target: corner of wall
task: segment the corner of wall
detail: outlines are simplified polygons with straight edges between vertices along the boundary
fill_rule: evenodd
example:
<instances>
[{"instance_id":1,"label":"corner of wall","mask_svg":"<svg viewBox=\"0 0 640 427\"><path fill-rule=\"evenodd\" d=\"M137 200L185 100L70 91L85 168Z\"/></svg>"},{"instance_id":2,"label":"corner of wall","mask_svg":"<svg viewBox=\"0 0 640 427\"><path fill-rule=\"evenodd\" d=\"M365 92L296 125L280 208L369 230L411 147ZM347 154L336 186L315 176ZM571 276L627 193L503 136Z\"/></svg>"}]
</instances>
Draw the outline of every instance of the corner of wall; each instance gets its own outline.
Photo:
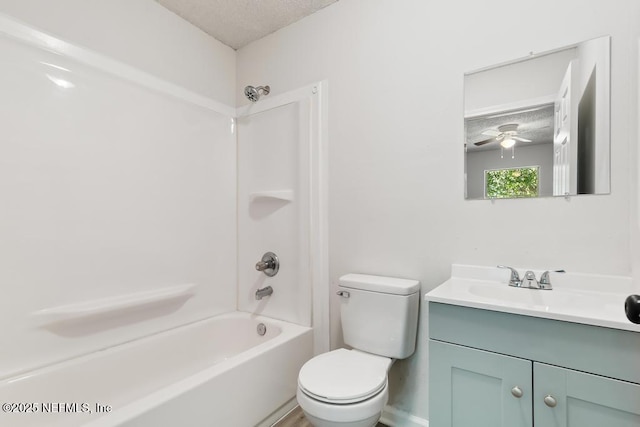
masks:
<instances>
[{"instance_id":1,"label":"corner of wall","mask_svg":"<svg viewBox=\"0 0 640 427\"><path fill-rule=\"evenodd\" d=\"M0 12L56 37L98 52L227 105L235 107L236 51L220 42L152 0L116 0L87 2L83 0L60 0L53 2L46 0L0 0Z\"/></svg>"}]
</instances>

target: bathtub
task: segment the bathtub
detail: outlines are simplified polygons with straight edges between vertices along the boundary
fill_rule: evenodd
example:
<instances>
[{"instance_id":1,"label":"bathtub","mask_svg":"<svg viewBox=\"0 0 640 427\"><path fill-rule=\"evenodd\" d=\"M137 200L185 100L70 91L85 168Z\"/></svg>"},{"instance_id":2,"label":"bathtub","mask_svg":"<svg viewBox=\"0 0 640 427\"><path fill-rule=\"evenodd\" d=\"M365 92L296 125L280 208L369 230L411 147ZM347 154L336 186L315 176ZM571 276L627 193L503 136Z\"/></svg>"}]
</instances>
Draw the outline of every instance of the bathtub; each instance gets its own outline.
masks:
<instances>
[{"instance_id":1,"label":"bathtub","mask_svg":"<svg viewBox=\"0 0 640 427\"><path fill-rule=\"evenodd\" d=\"M303 363L312 357L312 329L264 317L236 312L207 319L31 372L0 382L0 401L4 406L0 416L0 425L16 427L45 426L49 427L76 426L104 427L111 426L142 427L250 427L262 424L279 409L291 403L296 394L297 374ZM266 325L266 333L262 336L257 333L259 323Z\"/></svg>"}]
</instances>

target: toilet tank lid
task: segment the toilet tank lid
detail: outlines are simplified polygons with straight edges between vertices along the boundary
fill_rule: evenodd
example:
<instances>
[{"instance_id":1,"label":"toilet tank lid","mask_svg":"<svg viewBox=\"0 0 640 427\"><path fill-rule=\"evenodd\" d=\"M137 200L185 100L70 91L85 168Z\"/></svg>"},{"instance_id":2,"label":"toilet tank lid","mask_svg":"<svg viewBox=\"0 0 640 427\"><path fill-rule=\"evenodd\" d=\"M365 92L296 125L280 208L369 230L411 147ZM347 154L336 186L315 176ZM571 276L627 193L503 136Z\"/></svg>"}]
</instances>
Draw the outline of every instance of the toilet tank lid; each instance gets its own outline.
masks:
<instances>
[{"instance_id":1,"label":"toilet tank lid","mask_svg":"<svg viewBox=\"0 0 640 427\"><path fill-rule=\"evenodd\" d=\"M418 292L420 288L420 282L416 280L361 274L352 274L341 276L339 280L339 285L343 287L398 295L409 295Z\"/></svg>"}]
</instances>

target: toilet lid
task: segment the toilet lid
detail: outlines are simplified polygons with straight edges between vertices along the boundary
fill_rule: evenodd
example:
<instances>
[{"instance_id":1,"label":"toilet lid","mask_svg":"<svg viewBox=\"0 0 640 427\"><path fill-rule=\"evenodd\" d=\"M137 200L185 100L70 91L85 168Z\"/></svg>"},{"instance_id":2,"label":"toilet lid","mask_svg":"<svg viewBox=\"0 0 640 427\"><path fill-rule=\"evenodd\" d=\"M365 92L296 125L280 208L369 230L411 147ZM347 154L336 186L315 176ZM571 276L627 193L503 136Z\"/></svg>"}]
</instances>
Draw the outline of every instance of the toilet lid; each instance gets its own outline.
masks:
<instances>
[{"instance_id":1,"label":"toilet lid","mask_svg":"<svg viewBox=\"0 0 640 427\"><path fill-rule=\"evenodd\" d=\"M327 402L352 403L364 400L377 393L385 387L387 382L387 371L391 362L388 358L352 350L338 349L315 357L306 363L300 371L298 378L299 385L304 392L319 400Z\"/></svg>"}]
</instances>

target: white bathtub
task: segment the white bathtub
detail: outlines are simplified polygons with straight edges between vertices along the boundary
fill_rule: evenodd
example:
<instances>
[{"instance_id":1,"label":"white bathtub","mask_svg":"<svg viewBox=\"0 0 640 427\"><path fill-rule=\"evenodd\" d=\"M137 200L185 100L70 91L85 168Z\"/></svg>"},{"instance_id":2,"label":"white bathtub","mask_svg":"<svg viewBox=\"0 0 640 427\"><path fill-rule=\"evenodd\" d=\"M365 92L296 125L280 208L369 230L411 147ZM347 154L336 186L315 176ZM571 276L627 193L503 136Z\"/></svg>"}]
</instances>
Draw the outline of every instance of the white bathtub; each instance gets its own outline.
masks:
<instances>
[{"instance_id":1,"label":"white bathtub","mask_svg":"<svg viewBox=\"0 0 640 427\"><path fill-rule=\"evenodd\" d=\"M54 427L87 425L93 427L119 426L136 427L251 427L259 424L295 396L298 371L304 362L312 357L312 329L264 317L253 317L246 313L230 313L201 321L29 373L0 383L0 402L6 405L0 415L0 426L41 426ZM262 337L255 331L259 322L267 326L267 333Z\"/></svg>"}]
</instances>

